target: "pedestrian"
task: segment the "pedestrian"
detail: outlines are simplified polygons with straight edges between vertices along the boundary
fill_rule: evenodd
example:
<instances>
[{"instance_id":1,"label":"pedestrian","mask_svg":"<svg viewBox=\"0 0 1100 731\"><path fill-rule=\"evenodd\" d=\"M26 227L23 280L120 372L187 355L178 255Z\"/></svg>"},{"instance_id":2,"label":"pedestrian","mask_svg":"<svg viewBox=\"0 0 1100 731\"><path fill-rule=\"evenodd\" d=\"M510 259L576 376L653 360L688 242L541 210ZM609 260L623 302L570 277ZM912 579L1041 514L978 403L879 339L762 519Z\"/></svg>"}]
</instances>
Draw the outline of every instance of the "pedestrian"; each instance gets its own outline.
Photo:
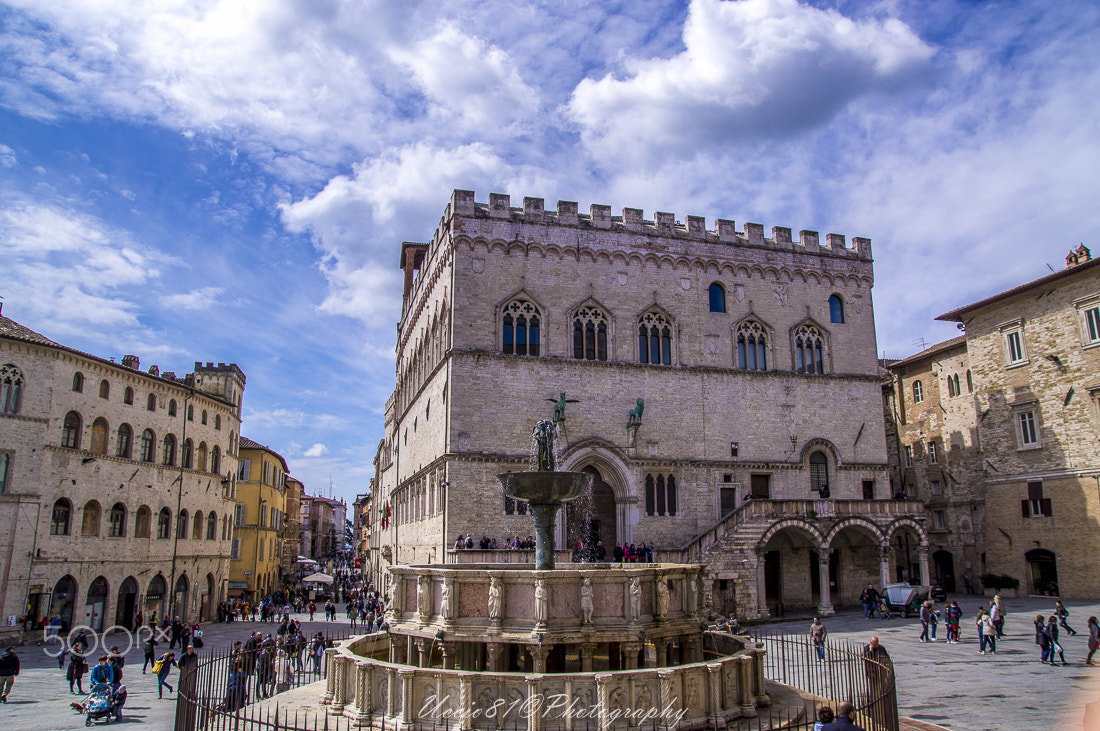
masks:
<instances>
[{"instance_id":1,"label":"pedestrian","mask_svg":"<svg viewBox=\"0 0 1100 731\"><path fill-rule=\"evenodd\" d=\"M282 647L277 650L274 666L276 689L276 693L281 693L289 690L293 682L293 671L290 658Z\"/></svg>"},{"instance_id":2,"label":"pedestrian","mask_svg":"<svg viewBox=\"0 0 1100 731\"><path fill-rule=\"evenodd\" d=\"M821 663L825 661L825 645L828 632L825 626L818 617L815 617L811 626L810 633L810 637L817 654L818 659Z\"/></svg>"},{"instance_id":3,"label":"pedestrian","mask_svg":"<svg viewBox=\"0 0 1100 731\"><path fill-rule=\"evenodd\" d=\"M919 642L929 642L929 631L933 624L932 617L933 613L931 601L926 600L921 606L919 612L920 620L922 628L922 632L919 638Z\"/></svg>"},{"instance_id":4,"label":"pedestrian","mask_svg":"<svg viewBox=\"0 0 1100 731\"><path fill-rule=\"evenodd\" d=\"M892 661L888 652L880 643L878 636L873 636L863 650L864 670L870 686L872 699L882 699L894 686L894 671ZM826 728L830 731L837 729L862 729L852 723L850 717L854 711L852 704L845 702L838 707L836 721ZM896 703L884 702L882 708L886 728L899 728Z\"/></svg>"},{"instance_id":5,"label":"pedestrian","mask_svg":"<svg viewBox=\"0 0 1100 731\"><path fill-rule=\"evenodd\" d=\"M1074 636L1078 633L1068 625L1067 620L1069 613L1060 600L1056 601L1055 615L1057 616L1059 625L1062 629L1066 630L1069 635Z\"/></svg>"},{"instance_id":6,"label":"pedestrian","mask_svg":"<svg viewBox=\"0 0 1100 731\"><path fill-rule=\"evenodd\" d=\"M1093 655L1100 646L1100 625L1094 615L1088 618L1087 624L1089 631L1088 649L1089 651L1086 660L1086 665L1093 665L1092 659Z\"/></svg>"},{"instance_id":7,"label":"pedestrian","mask_svg":"<svg viewBox=\"0 0 1100 731\"><path fill-rule=\"evenodd\" d=\"M849 702L842 702L838 708L835 721L823 727L825 731L864 731L864 729L853 722L851 717L855 714L855 709L853 704Z\"/></svg>"},{"instance_id":8,"label":"pedestrian","mask_svg":"<svg viewBox=\"0 0 1100 731\"><path fill-rule=\"evenodd\" d=\"M996 611L990 611L991 618L996 629L996 637L1000 638L1004 636L1003 629L1007 615L999 590L995 595L992 603Z\"/></svg>"},{"instance_id":9,"label":"pedestrian","mask_svg":"<svg viewBox=\"0 0 1100 731\"><path fill-rule=\"evenodd\" d=\"M146 674L146 668L155 664L156 660L156 648L157 644L154 631L146 640L143 644L144 660L142 674Z\"/></svg>"},{"instance_id":10,"label":"pedestrian","mask_svg":"<svg viewBox=\"0 0 1100 731\"><path fill-rule=\"evenodd\" d=\"M94 689L98 685L102 683L110 684L113 680L114 671L108 663L108 656L104 655L98 658L97 665L92 668L90 675L90 689Z\"/></svg>"},{"instance_id":11,"label":"pedestrian","mask_svg":"<svg viewBox=\"0 0 1100 731\"><path fill-rule=\"evenodd\" d=\"M823 706L817 710L817 721L814 725L812 731L824 731L824 729L834 721L834 714L831 708L827 706Z\"/></svg>"},{"instance_id":12,"label":"pedestrian","mask_svg":"<svg viewBox=\"0 0 1100 731\"><path fill-rule=\"evenodd\" d=\"M6 703L15 678L20 673L20 662L18 657L15 652L13 647L8 647L3 655L0 655L0 703Z\"/></svg>"},{"instance_id":13,"label":"pedestrian","mask_svg":"<svg viewBox=\"0 0 1100 731\"><path fill-rule=\"evenodd\" d=\"M243 665L239 662L235 662L231 668L227 684L225 701L223 705L225 711L231 713L244 707L248 692L248 677L244 670Z\"/></svg>"},{"instance_id":14,"label":"pedestrian","mask_svg":"<svg viewBox=\"0 0 1100 731\"><path fill-rule=\"evenodd\" d=\"M66 677L69 683L70 694L74 693L73 687L75 683L78 692L83 696L82 679L87 669L87 662L83 653L83 646L78 644L74 646Z\"/></svg>"},{"instance_id":15,"label":"pedestrian","mask_svg":"<svg viewBox=\"0 0 1100 731\"><path fill-rule=\"evenodd\" d=\"M979 654L985 654L986 641L985 636L983 620L985 616L985 610L983 607L979 607L975 619L975 623L978 635L979 643Z\"/></svg>"},{"instance_id":16,"label":"pedestrian","mask_svg":"<svg viewBox=\"0 0 1100 731\"><path fill-rule=\"evenodd\" d=\"M1050 661L1053 666L1054 662L1054 654L1057 653L1064 667L1069 664L1065 661L1063 647L1058 643L1059 633L1057 622L1057 616L1051 615L1048 619L1046 627L1046 633L1050 639Z\"/></svg>"},{"instance_id":17,"label":"pedestrian","mask_svg":"<svg viewBox=\"0 0 1100 731\"><path fill-rule=\"evenodd\" d=\"M870 583L863 591L860 596L859 601L863 606L865 619L872 619L874 616L874 611L879 599L879 595Z\"/></svg>"},{"instance_id":18,"label":"pedestrian","mask_svg":"<svg viewBox=\"0 0 1100 731\"><path fill-rule=\"evenodd\" d=\"M315 604L311 601L308 606L309 620L311 623L314 619L314 614L316 610Z\"/></svg>"},{"instance_id":19,"label":"pedestrian","mask_svg":"<svg viewBox=\"0 0 1100 731\"><path fill-rule=\"evenodd\" d=\"M956 601L952 601L949 607L945 612L945 619L948 629L948 641L953 644L958 644L960 639L960 629L962 613Z\"/></svg>"},{"instance_id":20,"label":"pedestrian","mask_svg":"<svg viewBox=\"0 0 1100 731\"><path fill-rule=\"evenodd\" d=\"M989 649L989 654L996 654L996 650L997 630L993 620L992 613L987 613L983 612L980 620L985 644ZM984 650L979 654L986 654ZM991 609L996 609L995 604Z\"/></svg>"},{"instance_id":21,"label":"pedestrian","mask_svg":"<svg viewBox=\"0 0 1100 731\"><path fill-rule=\"evenodd\" d=\"M1043 615L1037 615L1035 622L1036 632L1036 644L1040 645L1041 654L1040 661L1042 665L1049 661L1051 665L1055 664L1053 658L1052 644L1050 636L1046 631L1046 625Z\"/></svg>"},{"instance_id":22,"label":"pedestrian","mask_svg":"<svg viewBox=\"0 0 1100 731\"><path fill-rule=\"evenodd\" d=\"M174 652L169 651L165 653L159 658L154 666L153 671L157 678L157 682L158 698L163 698L163 688L167 687L170 693L174 692L174 688L166 682L172 667L177 665Z\"/></svg>"}]
</instances>

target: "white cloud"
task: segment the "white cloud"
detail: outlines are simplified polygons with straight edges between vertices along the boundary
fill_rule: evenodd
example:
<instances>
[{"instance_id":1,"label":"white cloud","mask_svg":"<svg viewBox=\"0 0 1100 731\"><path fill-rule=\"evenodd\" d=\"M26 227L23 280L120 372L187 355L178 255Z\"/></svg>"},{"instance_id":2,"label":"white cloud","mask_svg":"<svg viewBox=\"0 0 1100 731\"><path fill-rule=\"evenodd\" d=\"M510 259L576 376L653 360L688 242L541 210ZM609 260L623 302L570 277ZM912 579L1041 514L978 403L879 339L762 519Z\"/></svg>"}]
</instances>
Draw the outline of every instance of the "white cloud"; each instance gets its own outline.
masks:
<instances>
[{"instance_id":1,"label":"white cloud","mask_svg":"<svg viewBox=\"0 0 1100 731\"><path fill-rule=\"evenodd\" d=\"M682 35L686 49L672 58L631 61L629 78L584 79L575 89L567 113L581 125L583 138L593 156L606 160L661 158L673 155L695 155L707 149L747 139L787 137L796 132L826 125L852 100L869 93L891 91L926 76L933 50L897 19L853 21L836 12L801 5L794 0L744 0L740 2L694 0Z\"/></svg>"},{"instance_id":2,"label":"white cloud","mask_svg":"<svg viewBox=\"0 0 1100 731\"><path fill-rule=\"evenodd\" d=\"M322 269L332 288L321 308L324 312L357 318L376 328L389 328L394 315L400 311L401 274L397 266L400 241L429 237L445 202L440 198L451 190L477 184L496 190L507 183L511 168L489 146L478 143L447 149L425 142L403 147L379 158L356 166L354 176L336 176L315 196L282 206L282 220L292 232L311 231L315 244L322 253Z\"/></svg>"},{"instance_id":3,"label":"white cloud","mask_svg":"<svg viewBox=\"0 0 1100 731\"><path fill-rule=\"evenodd\" d=\"M225 291L220 287L205 287L185 293L168 295L161 298L161 302L164 307L192 311L208 309L219 304L219 296Z\"/></svg>"},{"instance_id":4,"label":"white cloud","mask_svg":"<svg viewBox=\"0 0 1100 731\"><path fill-rule=\"evenodd\" d=\"M89 326L110 332L141 327L137 317L142 307L134 298L136 289L159 277L158 254L135 240L129 232L109 225L99 218L67 207L63 203L42 202L21 196L8 196L0 200L0 244L6 253L2 276L5 298L23 313L32 313L55 324L58 336L81 332Z\"/></svg>"},{"instance_id":5,"label":"white cloud","mask_svg":"<svg viewBox=\"0 0 1100 731\"><path fill-rule=\"evenodd\" d=\"M464 34L453 23L447 23L434 35L407 48L396 47L391 57L411 68L422 89L440 108L446 117L455 116L469 129L483 133L493 130L499 132L528 117L537 107L537 93L523 82L511 58L501 49L475 37Z\"/></svg>"},{"instance_id":6,"label":"white cloud","mask_svg":"<svg viewBox=\"0 0 1100 731\"><path fill-rule=\"evenodd\" d=\"M4 144L0 144L0 167L9 168L15 167L17 163L15 152L10 146Z\"/></svg>"},{"instance_id":7,"label":"white cloud","mask_svg":"<svg viewBox=\"0 0 1100 731\"><path fill-rule=\"evenodd\" d=\"M303 457L308 458L323 457L329 455L329 450L323 443L315 443L302 454Z\"/></svg>"}]
</instances>

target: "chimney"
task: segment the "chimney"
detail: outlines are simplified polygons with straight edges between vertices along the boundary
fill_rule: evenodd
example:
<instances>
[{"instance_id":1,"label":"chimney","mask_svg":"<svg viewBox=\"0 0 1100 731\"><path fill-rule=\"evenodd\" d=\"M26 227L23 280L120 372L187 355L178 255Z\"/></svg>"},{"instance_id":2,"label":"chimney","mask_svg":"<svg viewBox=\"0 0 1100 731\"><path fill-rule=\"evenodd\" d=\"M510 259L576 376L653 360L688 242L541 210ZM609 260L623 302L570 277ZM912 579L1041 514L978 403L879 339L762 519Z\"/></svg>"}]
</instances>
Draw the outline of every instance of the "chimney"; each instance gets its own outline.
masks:
<instances>
[{"instance_id":1,"label":"chimney","mask_svg":"<svg viewBox=\"0 0 1100 731\"><path fill-rule=\"evenodd\" d=\"M124 355L122 359L122 366L128 368L135 370L138 370L140 366L140 361L137 355Z\"/></svg>"}]
</instances>

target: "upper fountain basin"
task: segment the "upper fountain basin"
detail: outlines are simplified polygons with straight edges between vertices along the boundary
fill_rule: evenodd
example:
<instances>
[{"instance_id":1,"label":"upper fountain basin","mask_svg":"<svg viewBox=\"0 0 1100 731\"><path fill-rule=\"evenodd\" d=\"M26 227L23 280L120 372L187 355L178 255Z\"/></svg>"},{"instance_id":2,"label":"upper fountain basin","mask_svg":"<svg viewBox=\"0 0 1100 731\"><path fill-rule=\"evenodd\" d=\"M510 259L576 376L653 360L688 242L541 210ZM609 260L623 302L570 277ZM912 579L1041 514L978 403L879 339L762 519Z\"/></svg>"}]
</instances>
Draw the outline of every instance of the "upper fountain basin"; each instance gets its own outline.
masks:
<instances>
[{"instance_id":1,"label":"upper fountain basin","mask_svg":"<svg viewBox=\"0 0 1100 731\"><path fill-rule=\"evenodd\" d=\"M511 472L498 475L506 495L513 498L523 500L533 504L544 503L554 503L571 500L579 496L591 487L595 475L587 472L550 472L528 471L526 472Z\"/></svg>"}]
</instances>

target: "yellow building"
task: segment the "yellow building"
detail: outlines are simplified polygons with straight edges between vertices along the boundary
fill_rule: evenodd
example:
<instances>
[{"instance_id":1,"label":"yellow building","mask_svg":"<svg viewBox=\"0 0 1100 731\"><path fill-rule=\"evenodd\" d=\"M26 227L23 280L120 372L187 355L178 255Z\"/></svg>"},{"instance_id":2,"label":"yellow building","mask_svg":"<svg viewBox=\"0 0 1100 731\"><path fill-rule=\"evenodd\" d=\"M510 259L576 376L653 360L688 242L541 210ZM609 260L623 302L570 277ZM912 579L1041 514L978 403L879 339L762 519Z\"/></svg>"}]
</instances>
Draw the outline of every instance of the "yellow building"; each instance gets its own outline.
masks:
<instances>
[{"instance_id":1,"label":"yellow building","mask_svg":"<svg viewBox=\"0 0 1100 731\"><path fill-rule=\"evenodd\" d=\"M230 568L229 597L237 596L252 601L257 601L277 590L282 584L283 537L286 519L286 488L287 466L283 457L274 451L247 438L241 437L238 464L238 476Z\"/></svg>"}]
</instances>

